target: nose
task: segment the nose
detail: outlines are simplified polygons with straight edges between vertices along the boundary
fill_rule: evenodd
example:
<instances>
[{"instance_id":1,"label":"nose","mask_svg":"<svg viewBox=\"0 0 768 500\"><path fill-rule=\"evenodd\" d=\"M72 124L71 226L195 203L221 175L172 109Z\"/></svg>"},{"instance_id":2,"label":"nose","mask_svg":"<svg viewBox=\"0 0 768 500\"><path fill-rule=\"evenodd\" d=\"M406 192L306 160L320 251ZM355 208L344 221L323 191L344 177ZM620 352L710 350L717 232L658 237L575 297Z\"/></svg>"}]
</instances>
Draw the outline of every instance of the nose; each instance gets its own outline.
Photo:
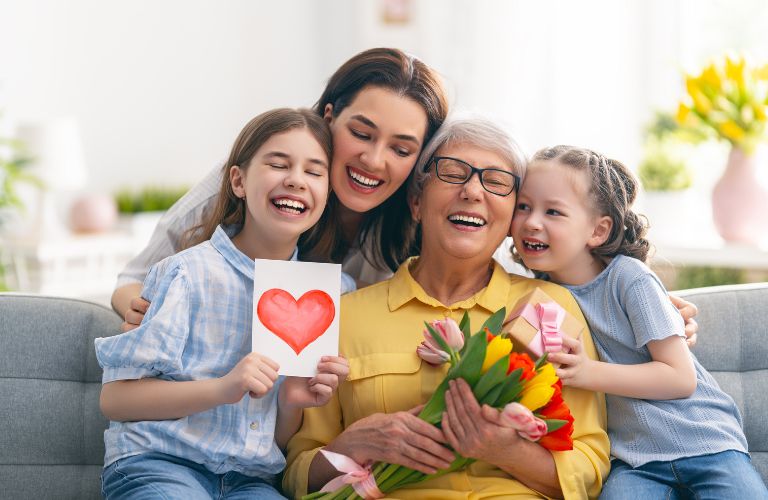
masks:
<instances>
[{"instance_id":1,"label":"nose","mask_svg":"<svg viewBox=\"0 0 768 500\"><path fill-rule=\"evenodd\" d=\"M288 171L286 176L284 180L284 186L292 189L302 191L306 189L305 175L302 167L296 166L292 166Z\"/></svg>"},{"instance_id":2,"label":"nose","mask_svg":"<svg viewBox=\"0 0 768 500\"><path fill-rule=\"evenodd\" d=\"M525 229L534 231L542 229L541 219L538 213L531 211L523 216L523 226ZM519 214L514 216L519 218Z\"/></svg>"},{"instance_id":3,"label":"nose","mask_svg":"<svg viewBox=\"0 0 768 500\"><path fill-rule=\"evenodd\" d=\"M473 172L468 181L462 185L462 198L471 201L477 201L482 198L484 189L481 184L480 179L479 173Z\"/></svg>"},{"instance_id":4,"label":"nose","mask_svg":"<svg viewBox=\"0 0 768 500\"><path fill-rule=\"evenodd\" d=\"M380 170L384 168L385 164L385 145L381 144L371 143L370 148L361 154L361 161L372 170Z\"/></svg>"}]
</instances>

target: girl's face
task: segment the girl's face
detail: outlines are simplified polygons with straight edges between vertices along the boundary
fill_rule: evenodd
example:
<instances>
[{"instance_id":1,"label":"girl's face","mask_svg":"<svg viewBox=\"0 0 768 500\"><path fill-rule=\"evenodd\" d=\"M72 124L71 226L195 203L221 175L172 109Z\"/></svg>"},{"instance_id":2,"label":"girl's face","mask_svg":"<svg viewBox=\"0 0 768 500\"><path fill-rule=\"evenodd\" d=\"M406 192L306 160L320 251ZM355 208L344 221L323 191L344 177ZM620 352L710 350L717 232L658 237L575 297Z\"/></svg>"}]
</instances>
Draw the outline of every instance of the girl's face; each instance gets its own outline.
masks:
<instances>
[{"instance_id":1,"label":"girl's face","mask_svg":"<svg viewBox=\"0 0 768 500\"><path fill-rule=\"evenodd\" d=\"M506 235L515 206L516 192L502 197L486 191L482 186L478 175L474 175L464 184L451 184L443 181L437 177L431 164L432 174L425 184L421 196L411 202L412 214L422 222L422 256L441 254L461 259L473 258L490 260L494 252ZM434 156L445 156L461 160L477 168L497 168L514 172L513 167L498 153L473 145L460 143L449 144L438 149Z\"/></svg>"},{"instance_id":2,"label":"girl's face","mask_svg":"<svg viewBox=\"0 0 768 500\"><path fill-rule=\"evenodd\" d=\"M318 221L325 207L328 193L328 159L322 147L306 128L296 128L272 136L258 149L245 170L236 165L230 168L230 179L235 196L245 197L247 207L244 231L275 242L283 242L295 239Z\"/></svg>"},{"instance_id":3,"label":"girl's face","mask_svg":"<svg viewBox=\"0 0 768 500\"><path fill-rule=\"evenodd\" d=\"M331 170L331 186L342 205L355 212L366 212L381 204L395 192L406 180L419 155L427 128L427 116L422 106L410 99L383 88L370 86L362 89L351 103L336 117L332 116L333 107L329 103L325 109L325 117L329 122L332 132L334 149Z\"/></svg>"},{"instance_id":4,"label":"girl's face","mask_svg":"<svg viewBox=\"0 0 768 500\"><path fill-rule=\"evenodd\" d=\"M600 238L605 217L599 217L589 202L589 186L586 173L577 171L553 161L542 161L530 165L518 197L511 228L515 248L528 268L548 273L553 280L560 283L575 284L584 279L576 278L586 270L594 268L595 257L590 253L590 249L602 243Z\"/></svg>"}]
</instances>

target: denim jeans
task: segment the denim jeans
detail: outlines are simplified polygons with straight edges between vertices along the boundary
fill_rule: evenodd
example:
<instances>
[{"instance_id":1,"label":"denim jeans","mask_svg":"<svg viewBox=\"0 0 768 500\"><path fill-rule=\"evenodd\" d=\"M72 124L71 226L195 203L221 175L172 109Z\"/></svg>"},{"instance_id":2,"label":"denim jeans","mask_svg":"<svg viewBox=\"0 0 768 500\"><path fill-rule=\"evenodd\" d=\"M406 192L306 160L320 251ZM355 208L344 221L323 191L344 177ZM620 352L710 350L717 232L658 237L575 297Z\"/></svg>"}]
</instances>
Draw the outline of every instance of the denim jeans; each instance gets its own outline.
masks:
<instances>
[{"instance_id":1,"label":"denim jeans","mask_svg":"<svg viewBox=\"0 0 768 500\"><path fill-rule=\"evenodd\" d=\"M683 458L667 462L655 461L633 468L621 460L613 459L610 473L600 496L600 500L622 500L630 498L647 499L710 499L716 500L739 499L768 499L768 489L755 469L748 455L744 453L731 450L713 454Z\"/></svg>"},{"instance_id":2,"label":"denim jeans","mask_svg":"<svg viewBox=\"0 0 768 500\"><path fill-rule=\"evenodd\" d=\"M234 472L219 474L213 473L201 465L187 460L159 453L151 452L120 459L114 462L102 471L102 495L107 499L161 499L176 500L247 499L286 500L268 481Z\"/></svg>"}]
</instances>

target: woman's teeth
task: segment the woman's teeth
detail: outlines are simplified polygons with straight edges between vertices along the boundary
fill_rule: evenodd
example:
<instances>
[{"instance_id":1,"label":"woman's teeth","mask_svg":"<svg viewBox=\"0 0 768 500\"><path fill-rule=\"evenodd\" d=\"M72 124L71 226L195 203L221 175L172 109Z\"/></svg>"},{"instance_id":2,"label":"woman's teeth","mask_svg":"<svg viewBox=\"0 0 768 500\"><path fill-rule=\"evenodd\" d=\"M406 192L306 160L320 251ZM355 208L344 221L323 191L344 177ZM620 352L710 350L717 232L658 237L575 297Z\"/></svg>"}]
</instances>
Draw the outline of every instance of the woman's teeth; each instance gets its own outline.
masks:
<instances>
[{"instance_id":1,"label":"woman's teeth","mask_svg":"<svg viewBox=\"0 0 768 500\"><path fill-rule=\"evenodd\" d=\"M484 219L477 217L462 215L451 215L447 218L450 222L458 224L479 227L483 226L487 223Z\"/></svg>"},{"instance_id":2,"label":"woman's teeth","mask_svg":"<svg viewBox=\"0 0 768 500\"><path fill-rule=\"evenodd\" d=\"M307 208L304 203L296 200L286 199L276 199L272 203L280 210L292 214L297 215L303 213Z\"/></svg>"},{"instance_id":3,"label":"woman's teeth","mask_svg":"<svg viewBox=\"0 0 768 500\"><path fill-rule=\"evenodd\" d=\"M348 169L349 176L356 182L361 185L365 187L375 187L379 185L384 181L378 180L366 177L358 173Z\"/></svg>"},{"instance_id":4,"label":"woman's teeth","mask_svg":"<svg viewBox=\"0 0 768 500\"><path fill-rule=\"evenodd\" d=\"M538 251L543 250L549 247L549 245L543 243L537 242L535 242L523 241L524 248L525 247L529 249Z\"/></svg>"}]
</instances>

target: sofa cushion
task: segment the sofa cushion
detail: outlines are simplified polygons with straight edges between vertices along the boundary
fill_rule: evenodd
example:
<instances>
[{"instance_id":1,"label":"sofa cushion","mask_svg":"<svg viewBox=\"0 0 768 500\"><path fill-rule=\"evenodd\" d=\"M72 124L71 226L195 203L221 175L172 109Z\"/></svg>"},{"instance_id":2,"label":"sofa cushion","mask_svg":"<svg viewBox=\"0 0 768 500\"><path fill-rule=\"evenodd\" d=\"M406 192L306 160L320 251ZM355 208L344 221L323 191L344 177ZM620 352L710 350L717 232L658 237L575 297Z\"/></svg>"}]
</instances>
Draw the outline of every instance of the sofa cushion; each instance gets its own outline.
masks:
<instances>
[{"instance_id":1,"label":"sofa cushion","mask_svg":"<svg viewBox=\"0 0 768 500\"><path fill-rule=\"evenodd\" d=\"M693 351L699 360L713 375L723 389L735 399L743 417L744 428L753 462L765 481L768 477L768 435L765 431L768 414L768 325L765 318L768 313L768 283L736 285L695 289L675 292L698 306L699 340Z\"/></svg>"},{"instance_id":2,"label":"sofa cushion","mask_svg":"<svg viewBox=\"0 0 768 500\"><path fill-rule=\"evenodd\" d=\"M0 435L0 483L4 498L100 498L100 475L104 455L103 432L109 423L99 412L98 402L101 385L101 370L95 358L94 338L119 333L120 318L109 308L81 300L12 294L0 294L0 419L3 423L3 431Z\"/></svg>"}]
</instances>

